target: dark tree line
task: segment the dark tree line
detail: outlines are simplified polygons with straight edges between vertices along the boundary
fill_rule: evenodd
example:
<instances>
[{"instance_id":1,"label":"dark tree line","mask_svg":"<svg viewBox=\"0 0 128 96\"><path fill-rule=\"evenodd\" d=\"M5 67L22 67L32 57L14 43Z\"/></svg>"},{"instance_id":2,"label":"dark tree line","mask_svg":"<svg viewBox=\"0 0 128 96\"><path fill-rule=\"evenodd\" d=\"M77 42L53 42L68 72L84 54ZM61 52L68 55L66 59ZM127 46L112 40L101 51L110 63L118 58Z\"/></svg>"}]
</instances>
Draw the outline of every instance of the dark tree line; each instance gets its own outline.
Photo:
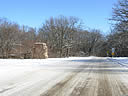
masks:
<instances>
[{"instance_id":1,"label":"dark tree line","mask_svg":"<svg viewBox=\"0 0 128 96\"><path fill-rule=\"evenodd\" d=\"M79 18L74 17L70 17L60 16L55 18L51 17L48 21L47 19L44 24L42 26L37 32L35 28L34 28L26 26L20 26L16 23L10 21L6 19L1 18L0 21L0 57L3 58L9 58L11 52L14 51L17 46L21 47L17 52L16 50L17 55L21 55L23 53L30 53L34 43L37 42L43 42L47 44L48 45L49 57L60 57L79 56L88 56L92 55L99 56L104 56L106 55L100 52L105 48L102 48L105 40L104 37L99 30L94 29L92 30L83 30L82 27L82 23Z\"/></svg>"},{"instance_id":2,"label":"dark tree line","mask_svg":"<svg viewBox=\"0 0 128 96\"><path fill-rule=\"evenodd\" d=\"M115 48L116 52L115 56L128 56L128 0L119 0L117 4L114 5L113 10L113 14L111 18L109 19L113 22L112 27L112 29L110 34L106 36L104 36L100 30L96 29L87 30L83 28L83 24L79 18L75 17L67 17L63 16L53 17L45 21L41 28L38 29L26 26L19 26L19 24L15 23L3 18L0 19L0 57L3 58L9 58L11 52L14 51L19 55L23 53L30 53L34 43L37 42L43 42L47 44L48 45L48 49L49 57L59 57L80 56L91 56L89 55L98 56L107 56L107 51L109 51L109 56L111 56L111 48ZM25 47L19 51L15 51L16 46Z\"/></svg>"},{"instance_id":3,"label":"dark tree line","mask_svg":"<svg viewBox=\"0 0 128 96\"><path fill-rule=\"evenodd\" d=\"M103 49L103 45L104 37L99 30L93 29L95 30L83 30L82 27L82 23L78 18L74 17L68 17L60 16L56 18L54 18L52 17L43 24L42 28L39 29L39 35L38 33L39 38L42 42L46 42L48 44L49 48L49 49L52 53L50 55L52 54L54 58L54 56L60 57L77 56L88 56L92 55L101 56L105 55L100 53Z\"/></svg>"},{"instance_id":4,"label":"dark tree line","mask_svg":"<svg viewBox=\"0 0 128 96\"><path fill-rule=\"evenodd\" d=\"M36 30L33 28L25 26L22 26L22 27L17 24L6 19L1 18L0 21L0 57L3 58L8 58L12 50L15 51L17 51L13 48L16 48L18 46L24 46L24 49L27 49L23 51L26 52L30 51L29 48L33 45L31 45L36 39ZM22 53L18 51L17 54L21 54Z\"/></svg>"},{"instance_id":5,"label":"dark tree line","mask_svg":"<svg viewBox=\"0 0 128 96\"><path fill-rule=\"evenodd\" d=\"M108 46L109 49L113 47L114 48L116 49L116 54L114 55L119 56L128 56L128 0L119 0L117 4L114 5L113 9L113 13L112 18L109 19L112 20L113 24L112 23L113 29L111 31L110 35L107 36L107 40Z\"/></svg>"}]
</instances>

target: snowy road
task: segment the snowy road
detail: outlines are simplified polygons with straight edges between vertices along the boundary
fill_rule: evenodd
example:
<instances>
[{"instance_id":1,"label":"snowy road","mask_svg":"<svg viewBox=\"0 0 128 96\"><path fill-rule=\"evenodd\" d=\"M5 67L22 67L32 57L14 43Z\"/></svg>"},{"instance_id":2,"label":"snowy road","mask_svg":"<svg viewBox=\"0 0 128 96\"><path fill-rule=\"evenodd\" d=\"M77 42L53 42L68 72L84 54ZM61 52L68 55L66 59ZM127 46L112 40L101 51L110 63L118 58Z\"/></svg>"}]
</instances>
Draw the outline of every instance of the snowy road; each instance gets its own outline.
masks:
<instances>
[{"instance_id":1,"label":"snowy road","mask_svg":"<svg viewBox=\"0 0 128 96\"><path fill-rule=\"evenodd\" d=\"M0 96L128 96L128 68L116 63L113 61L106 59L108 58L89 57L87 58L73 58L57 59L37 60L0 60Z\"/></svg>"}]
</instances>

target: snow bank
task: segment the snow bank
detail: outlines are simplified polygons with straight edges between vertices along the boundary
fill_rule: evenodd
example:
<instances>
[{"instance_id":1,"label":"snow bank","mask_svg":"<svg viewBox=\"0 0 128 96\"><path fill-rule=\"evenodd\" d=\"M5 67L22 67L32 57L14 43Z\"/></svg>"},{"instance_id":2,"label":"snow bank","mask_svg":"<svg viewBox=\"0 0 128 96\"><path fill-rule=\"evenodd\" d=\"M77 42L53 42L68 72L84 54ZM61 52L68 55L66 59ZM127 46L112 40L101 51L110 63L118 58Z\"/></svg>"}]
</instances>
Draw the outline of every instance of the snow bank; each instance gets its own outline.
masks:
<instances>
[{"instance_id":1,"label":"snow bank","mask_svg":"<svg viewBox=\"0 0 128 96\"><path fill-rule=\"evenodd\" d=\"M67 68L67 64L68 64L68 68L72 67L72 65L75 66L73 65L77 63L73 62L75 63L69 63L69 61L76 60L74 61L81 60L87 60L95 58L93 59L99 59L99 57L89 56L91 57L77 57L61 58L56 58L40 59L0 59L0 82L4 80L8 80L20 75L29 73L30 72L35 71L41 69L52 69L50 68L54 69L53 68L55 69L63 67L64 68L62 69ZM80 65L82 63L78 63L80 64L75 65L76 67ZM66 62L68 63L65 63Z\"/></svg>"},{"instance_id":2,"label":"snow bank","mask_svg":"<svg viewBox=\"0 0 128 96\"><path fill-rule=\"evenodd\" d=\"M121 65L121 66L128 67L128 57L111 57L113 58L108 58L108 59L113 61Z\"/></svg>"}]
</instances>

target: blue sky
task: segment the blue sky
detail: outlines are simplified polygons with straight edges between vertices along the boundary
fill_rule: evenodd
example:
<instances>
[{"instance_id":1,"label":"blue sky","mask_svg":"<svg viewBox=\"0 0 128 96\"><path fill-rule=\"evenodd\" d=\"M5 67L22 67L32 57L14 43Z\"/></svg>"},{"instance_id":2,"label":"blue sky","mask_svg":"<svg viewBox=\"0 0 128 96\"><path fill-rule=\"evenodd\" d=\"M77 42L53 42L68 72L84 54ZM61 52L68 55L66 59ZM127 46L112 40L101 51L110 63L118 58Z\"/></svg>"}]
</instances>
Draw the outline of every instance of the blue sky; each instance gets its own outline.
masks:
<instances>
[{"instance_id":1,"label":"blue sky","mask_svg":"<svg viewBox=\"0 0 128 96\"><path fill-rule=\"evenodd\" d=\"M99 29L105 33L107 34L108 30L109 32L110 25L108 19L109 18L110 18L112 14L112 10L113 4L114 4L118 1L116 0L0 0L0 17L5 17L8 19L12 21L14 21L21 25L27 25L31 27L35 27L39 28L45 20L50 18L51 16L55 17L60 15L69 16L74 16L79 18L83 20L86 29L87 28L92 28Z\"/></svg>"}]
</instances>

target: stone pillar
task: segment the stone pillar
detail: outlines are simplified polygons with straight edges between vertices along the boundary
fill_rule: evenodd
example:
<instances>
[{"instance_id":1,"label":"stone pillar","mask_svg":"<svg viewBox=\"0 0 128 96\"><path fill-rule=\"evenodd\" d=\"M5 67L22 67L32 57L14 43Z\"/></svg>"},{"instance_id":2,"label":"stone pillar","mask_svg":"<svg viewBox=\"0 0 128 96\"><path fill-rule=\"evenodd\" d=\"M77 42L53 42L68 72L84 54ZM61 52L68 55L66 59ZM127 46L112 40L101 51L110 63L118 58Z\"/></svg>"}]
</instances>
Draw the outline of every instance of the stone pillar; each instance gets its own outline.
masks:
<instances>
[{"instance_id":1,"label":"stone pillar","mask_svg":"<svg viewBox=\"0 0 128 96\"><path fill-rule=\"evenodd\" d=\"M33 49L33 53L32 51L33 55L32 54L33 58L40 59L44 59L48 58L48 49L46 43L41 43L37 42L36 44L35 42Z\"/></svg>"}]
</instances>

